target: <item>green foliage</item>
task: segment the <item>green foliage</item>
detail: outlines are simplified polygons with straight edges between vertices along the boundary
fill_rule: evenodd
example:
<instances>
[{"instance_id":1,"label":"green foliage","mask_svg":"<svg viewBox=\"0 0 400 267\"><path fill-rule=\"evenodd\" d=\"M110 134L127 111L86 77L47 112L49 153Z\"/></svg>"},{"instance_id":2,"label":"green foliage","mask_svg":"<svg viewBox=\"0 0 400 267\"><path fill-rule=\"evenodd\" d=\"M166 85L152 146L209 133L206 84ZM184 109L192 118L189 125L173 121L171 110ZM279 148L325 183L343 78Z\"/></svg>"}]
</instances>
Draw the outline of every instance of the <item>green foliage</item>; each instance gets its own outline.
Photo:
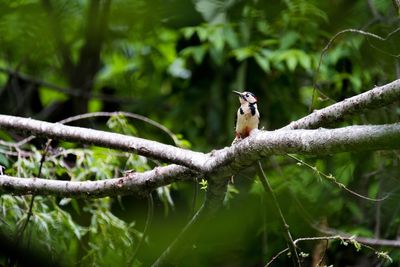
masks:
<instances>
[{"instance_id":1,"label":"green foliage","mask_svg":"<svg viewBox=\"0 0 400 267\"><path fill-rule=\"evenodd\" d=\"M112 265L119 266L124 266L129 262L132 254L132 249L136 242L142 235L134 229L134 223L129 224L118 218L109 211L110 207L110 201L108 198L95 202L95 208L93 209L86 207L90 213L92 213L88 244L90 251L82 260L83 264L86 266L108 266Z\"/></svg>"},{"instance_id":2,"label":"green foliage","mask_svg":"<svg viewBox=\"0 0 400 267\"><path fill-rule=\"evenodd\" d=\"M203 178L202 178L200 182L199 183L200 187L201 185L200 189L202 190L206 190L205 191L207 190L208 182L208 181Z\"/></svg>"}]
</instances>

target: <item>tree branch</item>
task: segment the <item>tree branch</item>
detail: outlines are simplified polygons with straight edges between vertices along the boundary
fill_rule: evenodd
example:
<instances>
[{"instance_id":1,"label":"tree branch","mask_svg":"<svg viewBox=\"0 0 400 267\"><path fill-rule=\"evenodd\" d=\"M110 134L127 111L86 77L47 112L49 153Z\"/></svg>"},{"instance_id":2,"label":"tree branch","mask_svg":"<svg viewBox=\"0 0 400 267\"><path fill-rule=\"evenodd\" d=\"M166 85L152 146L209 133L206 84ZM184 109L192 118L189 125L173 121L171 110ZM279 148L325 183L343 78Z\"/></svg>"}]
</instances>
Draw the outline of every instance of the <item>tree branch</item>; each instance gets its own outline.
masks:
<instances>
[{"instance_id":1,"label":"tree branch","mask_svg":"<svg viewBox=\"0 0 400 267\"><path fill-rule=\"evenodd\" d=\"M352 126L336 129L298 130L258 131L236 145L206 154L183 149L135 137L83 128L43 122L11 116L0 115L0 126L20 130L25 129L34 133L39 133L48 137L93 144L101 146L136 152L141 155L148 156L183 165L184 167L174 165L168 166L168 180L160 182L160 186L173 182L173 175L187 175L196 172L219 177L228 177L240 170L252 164L257 160L265 156L290 153L320 155L337 153L341 152L392 149L400 149L400 123L388 125ZM73 195L72 188L68 185L76 182L54 181L46 180L42 183L21 184L21 181L7 177L7 187L9 193L28 193L31 187L38 194L63 194L61 188L68 188L68 194ZM119 193L112 191L117 189L123 194L132 191L130 179L126 188L119 189L117 181L126 181L122 179L97 182L81 182L74 187L80 196L86 190L90 191L89 195L96 193L100 196ZM140 180L134 179L133 184L144 179L161 179L160 172L166 173L167 167L161 167L145 173L135 175L145 175ZM5 186L3 178L1 178L0 188ZM86 188L82 183L87 183L92 185ZM95 187L101 184L107 187ZM152 172L153 176L145 176ZM16 183L15 188L11 185Z\"/></svg>"},{"instance_id":2,"label":"tree branch","mask_svg":"<svg viewBox=\"0 0 400 267\"><path fill-rule=\"evenodd\" d=\"M320 127L342 119L346 115L350 115L358 113L365 110L379 108L390 104L396 101L400 98L400 79L399 79L392 82L365 92L361 94L351 97L320 110L316 110L311 114L289 124L281 129L285 130L294 129L310 129Z\"/></svg>"},{"instance_id":3,"label":"tree branch","mask_svg":"<svg viewBox=\"0 0 400 267\"><path fill-rule=\"evenodd\" d=\"M158 187L166 185L176 181L183 180L191 181L196 173L184 167L176 165L170 165L163 167L157 167L149 171L141 173L128 173L125 177L96 181L65 181L34 178L21 178L4 175L0 175L0 192L21 195L29 194L42 195L54 195L62 197L73 197L77 198L84 197L100 197L124 195L136 193L145 195Z\"/></svg>"},{"instance_id":4,"label":"tree branch","mask_svg":"<svg viewBox=\"0 0 400 267\"><path fill-rule=\"evenodd\" d=\"M352 151L359 151L393 149L400 148L400 123L388 125L356 126L351 126L335 129L299 130L253 131L252 135L235 145L206 154L175 147L157 142L130 136L85 128L62 125L58 123L51 123L30 119L5 115L0 115L0 127L28 132L41 135L50 138L96 145L131 152L187 167L193 170L208 174L216 174L220 177L227 177L239 170L252 164L257 160L264 156L288 153L322 155Z\"/></svg>"},{"instance_id":5,"label":"tree branch","mask_svg":"<svg viewBox=\"0 0 400 267\"><path fill-rule=\"evenodd\" d=\"M0 127L22 131L24 131L54 139L60 139L68 141L97 145L98 146L112 148L130 152L135 152L141 155L163 160L185 166L195 170L201 169L201 165L205 160L205 154L198 152L193 152L188 150L157 142L130 136L102 131L78 127L68 126L57 123L50 123L31 119L5 115L0 115Z\"/></svg>"},{"instance_id":6,"label":"tree branch","mask_svg":"<svg viewBox=\"0 0 400 267\"><path fill-rule=\"evenodd\" d=\"M208 160L203 166L202 171L208 173L221 173L225 176L231 175L245 167L252 165L256 160L269 155L275 155L292 153L297 154L324 155L343 152L366 151L375 150L396 149L400 148L400 123L385 125L351 126L335 129L297 130L257 131L236 145L212 152Z\"/></svg>"}]
</instances>

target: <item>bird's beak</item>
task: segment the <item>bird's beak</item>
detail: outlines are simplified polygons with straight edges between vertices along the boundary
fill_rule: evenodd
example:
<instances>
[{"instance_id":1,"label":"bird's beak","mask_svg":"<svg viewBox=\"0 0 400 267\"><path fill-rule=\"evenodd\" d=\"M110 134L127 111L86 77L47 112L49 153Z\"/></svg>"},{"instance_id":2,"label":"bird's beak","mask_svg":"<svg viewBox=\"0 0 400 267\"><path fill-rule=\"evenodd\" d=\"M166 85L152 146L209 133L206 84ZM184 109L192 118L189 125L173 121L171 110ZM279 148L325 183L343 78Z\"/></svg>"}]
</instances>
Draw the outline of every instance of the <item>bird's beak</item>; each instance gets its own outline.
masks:
<instances>
[{"instance_id":1,"label":"bird's beak","mask_svg":"<svg viewBox=\"0 0 400 267\"><path fill-rule=\"evenodd\" d=\"M235 91L231 91L234 93L239 95L240 97L242 94L242 92Z\"/></svg>"}]
</instances>

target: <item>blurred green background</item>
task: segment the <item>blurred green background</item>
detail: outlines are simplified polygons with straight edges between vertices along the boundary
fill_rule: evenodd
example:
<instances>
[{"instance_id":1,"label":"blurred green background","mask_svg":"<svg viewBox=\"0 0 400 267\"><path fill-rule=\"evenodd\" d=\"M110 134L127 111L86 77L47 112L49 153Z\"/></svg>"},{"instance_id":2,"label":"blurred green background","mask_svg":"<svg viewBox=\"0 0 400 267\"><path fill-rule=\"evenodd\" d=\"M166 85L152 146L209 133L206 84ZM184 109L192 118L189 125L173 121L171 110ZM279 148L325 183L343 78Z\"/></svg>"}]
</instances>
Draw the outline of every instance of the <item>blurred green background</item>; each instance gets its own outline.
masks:
<instances>
[{"instance_id":1,"label":"blurred green background","mask_svg":"<svg viewBox=\"0 0 400 267\"><path fill-rule=\"evenodd\" d=\"M143 115L162 124L172 132L176 145L204 152L230 145L234 137L234 121L239 102L231 90L247 90L256 94L261 115L261 127L272 131L308 114L310 109L319 109L400 77L399 22L399 10L394 1L374 0L335 0L323 1L311 0L251 1L229 0L158 1L76 0L9 1L0 0L0 113L34 118L54 122L79 114L102 111L111 112L119 110ZM205 191L188 183L178 183L154 191L155 205L154 217L145 242L133 260L131 255L143 232L147 210L146 198L134 197L106 198L97 200L36 197L32 218L19 244L51 252L52 258L67 266L149 266L174 238L203 200ZM400 234L399 193L399 151L378 151L363 153L345 153L323 157L298 157L356 192L372 198L389 197L381 202L366 201L346 192L317 172L285 156L267 158L263 163L295 238L320 235L319 226L359 236L395 240ZM255 178L255 170L248 168L236 176L234 185L230 186L223 209L189 255L184 256L181 266L262 266L286 245L271 203L264 199L262 188ZM144 171L162 163L134 155L106 149L63 142L52 143L40 177L64 180L95 180L122 176L125 169ZM5 167L5 174L23 177L37 176L45 139L37 139L17 148L1 143L0 164ZM400 266L400 249L385 247L376 250L389 252L394 262L384 261L369 250L333 242L327 252L324 264L338 266ZM174 145L168 133L145 122L120 115L109 118L97 117L71 123L76 125L133 135ZM30 198L2 195L0 201L0 223L2 231L13 237L17 235L26 219ZM397 104L351 117L330 127L358 124L379 124L399 122L400 109ZM344 33L334 40L322 60L320 71L316 72L322 51L336 33L347 28L359 29L381 35L385 41L357 33ZM318 242L301 243L301 250L310 255L303 260L309 267L318 253ZM28 135L1 130L0 139L9 142L19 141ZM273 266L289 266L291 261L282 255ZM0 264L7 265L8 257L5 252L0 257ZM313 95L313 82L320 90ZM199 196L193 201L196 189Z\"/></svg>"}]
</instances>

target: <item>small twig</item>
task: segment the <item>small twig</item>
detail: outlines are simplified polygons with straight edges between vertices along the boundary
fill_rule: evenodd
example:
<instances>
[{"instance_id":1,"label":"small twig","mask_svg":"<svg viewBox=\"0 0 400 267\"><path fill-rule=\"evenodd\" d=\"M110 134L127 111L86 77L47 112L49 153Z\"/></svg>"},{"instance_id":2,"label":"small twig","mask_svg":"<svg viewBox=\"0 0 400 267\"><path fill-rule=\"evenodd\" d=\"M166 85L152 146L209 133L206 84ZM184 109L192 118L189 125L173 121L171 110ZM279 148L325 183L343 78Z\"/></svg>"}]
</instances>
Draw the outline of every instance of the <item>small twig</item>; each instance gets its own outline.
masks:
<instances>
[{"instance_id":1,"label":"small twig","mask_svg":"<svg viewBox=\"0 0 400 267\"><path fill-rule=\"evenodd\" d=\"M33 215L32 212L34 202L35 194L32 194L31 200L29 205L29 209L28 211L26 220L20 232L20 236L22 237L23 233L25 230L29 222L32 215ZM39 168L37 177L41 177L42 169L43 165L45 161L46 155L49 147L52 140L50 139L48 139L41 157Z\"/></svg>"},{"instance_id":2,"label":"small twig","mask_svg":"<svg viewBox=\"0 0 400 267\"><path fill-rule=\"evenodd\" d=\"M29 222L33 214L33 208L35 196L35 194L32 194L28 210L27 217L25 221L17 235L15 244L17 247L20 240L21 240ZM43 151L42 154L38 171L38 173L37 177L41 177L42 169L43 165L45 161L47 152L49 148L50 144L52 140L50 138L47 142Z\"/></svg>"},{"instance_id":3,"label":"small twig","mask_svg":"<svg viewBox=\"0 0 400 267\"><path fill-rule=\"evenodd\" d=\"M400 57L400 53L398 54L394 54L386 51L372 44L368 38L367 39L368 43L371 47L384 54L395 58L399 58ZM383 41L385 41L389 38L396 33L400 31L400 28L398 28L390 32L384 39L383 37Z\"/></svg>"},{"instance_id":4,"label":"small twig","mask_svg":"<svg viewBox=\"0 0 400 267\"><path fill-rule=\"evenodd\" d=\"M208 181L209 181L206 193L206 197L201 207L185 226L175 239L163 252L152 266L154 267L163 266L174 266L178 265L179 260L183 254L191 248L193 243L201 232L204 230L206 225L212 217L213 218L222 205L226 192L228 178L221 180L219 179L215 180L209 178Z\"/></svg>"},{"instance_id":5,"label":"small twig","mask_svg":"<svg viewBox=\"0 0 400 267\"><path fill-rule=\"evenodd\" d=\"M4 149L0 149L0 153L5 154L3 155L18 157L18 156L25 157L29 157L34 153L28 152L30 151L25 151L21 150L17 152L2 150Z\"/></svg>"},{"instance_id":6,"label":"small twig","mask_svg":"<svg viewBox=\"0 0 400 267\"><path fill-rule=\"evenodd\" d=\"M321 258L317 264L316 267L320 267L323 262L324 258L325 258L326 252L328 248L329 241L327 239L326 242L325 249L323 250L323 254Z\"/></svg>"},{"instance_id":7,"label":"small twig","mask_svg":"<svg viewBox=\"0 0 400 267\"><path fill-rule=\"evenodd\" d=\"M154 213L154 201L151 193L150 192L147 196L147 201L148 205L147 216L142 236L139 241L137 245L127 266L131 266L134 262L137 256L137 254L142 245L146 238L148 233L148 230L152 221Z\"/></svg>"},{"instance_id":8,"label":"small twig","mask_svg":"<svg viewBox=\"0 0 400 267\"><path fill-rule=\"evenodd\" d=\"M381 19L382 17L379 13L374 4L373 0L368 0L367 3L370 10L375 20L376 19Z\"/></svg>"},{"instance_id":9,"label":"small twig","mask_svg":"<svg viewBox=\"0 0 400 267\"><path fill-rule=\"evenodd\" d=\"M379 257L384 257L385 259L386 260L391 261L391 258L385 253L377 251L377 250L370 246L357 241L355 237L354 236L348 237L343 237L339 235L338 235L333 236L311 237L299 238L297 239L293 242L296 246L298 242L307 241L317 241L324 240L328 241L333 240L340 240L343 245L347 246L349 243L353 245L358 251L362 247L366 248L372 251ZM277 253L264 267L267 267L271 265L273 261L277 259L277 258L290 249L287 248Z\"/></svg>"},{"instance_id":10,"label":"small twig","mask_svg":"<svg viewBox=\"0 0 400 267\"><path fill-rule=\"evenodd\" d=\"M264 172L261 162L258 159L258 164L260 176L260 181L262 184L266 193L267 194L271 196L273 203L281 221L282 226L284 230L285 236L285 238L287 242L288 248L291 254L294 266L301 266L301 263L297 252L296 245L293 240L289 229L289 226L286 221L284 217L278 201L268 180L267 177Z\"/></svg>"},{"instance_id":11,"label":"small twig","mask_svg":"<svg viewBox=\"0 0 400 267\"><path fill-rule=\"evenodd\" d=\"M195 177L193 180L193 195L192 200L191 211L190 216L192 217L195 213L196 207L196 203L198 195L199 188L198 183L198 177Z\"/></svg>"},{"instance_id":12,"label":"small twig","mask_svg":"<svg viewBox=\"0 0 400 267\"><path fill-rule=\"evenodd\" d=\"M95 117L109 117L118 115L122 115L126 117L131 118L145 122L161 130L167 134L172 140L176 146L179 146L179 141L175 134L166 127L163 125L147 117L138 114L127 112L119 111L115 111L117 112L95 112L82 114L70 117L59 121L59 123L64 124L84 119Z\"/></svg>"},{"instance_id":13,"label":"small twig","mask_svg":"<svg viewBox=\"0 0 400 267\"><path fill-rule=\"evenodd\" d=\"M133 113L120 111L114 112L99 112L87 113L69 117L58 122L58 123L65 124L76 121L96 117L109 117L117 115L123 115L123 116L139 120L147 123L161 130L167 134L171 139L176 146L180 147L178 139L175 134L163 125L151 119L141 115ZM37 137L32 135L16 143L8 142L0 140L0 145L2 145L14 148L18 148L23 145L31 141Z\"/></svg>"},{"instance_id":14,"label":"small twig","mask_svg":"<svg viewBox=\"0 0 400 267\"><path fill-rule=\"evenodd\" d=\"M300 164L305 166L311 169L319 175L324 177L328 180L331 181L337 185L338 187L343 189L351 194L368 201L380 202L387 199L389 196L388 194L381 198L375 199L377 198L371 198L360 194L348 188L342 183L338 182L334 176L330 174L328 175L322 172L315 167L300 159L292 155L288 154L287 155L287 156L295 160Z\"/></svg>"},{"instance_id":15,"label":"small twig","mask_svg":"<svg viewBox=\"0 0 400 267\"><path fill-rule=\"evenodd\" d=\"M365 237L354 237L357 242L367 245L372 246L383 246L387 247L400 248L400 240L396 240L380 239ZM340 235L341 237L348 238L352 237L352 235L335 229L325 227L323 228L316 226L316 224L310 224L311 226L312 227L318 231L323 234L330 235Z\"/></svg>"},{"instance_id":16,"label":"small twig","mask_svg":"<svg viewBox=\"0 0 400 267\"><path fill-rule=\"evenodd\" d=\"M330 98L323 94L318 88L317 83L317 79L319 75L321 65L322 65L323 58L325 54L329 49L334 41L341 35L345 33L351 32L352 33L357 33L365 36L374 38L378 39L382 41L385 41L391 36L400 30L400 28L397 28L397 29L389 33L386 37L382 37L378 35L368 32L362 30L352 29L346 29L341 31L337 33L329 40L327 44L323 49L320 56L316 72L313 79L313 89L310 107L309 108L309 113L311 113L314 103L315 93L317 89L324 97ZM378 49L377 48L369 44L374 48Z\"/></svg>"},{"instance_id":17,"label":"small twig","mask_svg":"<svg viewBox=\"0 0 400 267\"><path fill-rule=\"evenodd\" d=\"M129 103L131 104L137 102L137 100L126 96L124 97L118 97L110 95L94 92L88 92L75 88L70 88L64 87L47 82L42 80L36 79L28 75L24 74L18 72L4 67L0 67L0 71L14 76L19 77L19 78L37 85L57 91L71 96L87 98L88 99L92 99L92 98L101 100L106 102L117 103Z\"/></svg>"},{"instance_id":18,"label":"small twig","mask_svg":"<svg viewBox=\"0 0 400 267\"><path fill-rule=\"evenodd\" d=\"M273 255L272 259L268 262L267 263L264 267L269 267L272 263L274 261L284 253L288 251L289 249L287 248L283 250L278 253L274 256Z\"/></svg>"}]
</instances>

